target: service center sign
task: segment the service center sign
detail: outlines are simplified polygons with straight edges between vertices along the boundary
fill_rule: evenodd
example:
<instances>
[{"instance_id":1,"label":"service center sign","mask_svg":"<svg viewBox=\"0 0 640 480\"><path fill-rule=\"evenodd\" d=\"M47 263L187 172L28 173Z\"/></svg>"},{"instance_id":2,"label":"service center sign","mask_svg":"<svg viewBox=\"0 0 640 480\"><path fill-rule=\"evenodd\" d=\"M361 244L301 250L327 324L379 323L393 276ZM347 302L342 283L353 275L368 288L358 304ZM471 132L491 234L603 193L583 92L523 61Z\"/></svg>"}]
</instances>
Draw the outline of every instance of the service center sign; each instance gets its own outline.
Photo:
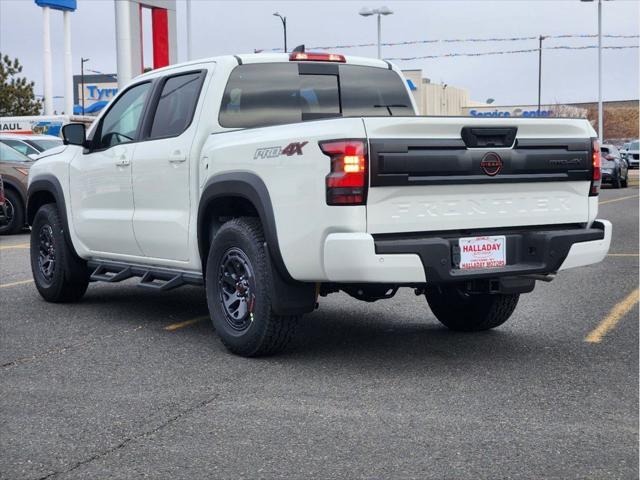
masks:
<instances>
[{"instance_id":1,"label":"service center sign","mask_svg":"<svg viewBox=\"0 0 640 480\"><path fill-rule=\"evenodd\" d=\"M460 269L466 270L469 269L480 269L504 267L506 264L506 236L481 236L479 237L459 238L460 258Z\"/></svg>"}]
</instances>

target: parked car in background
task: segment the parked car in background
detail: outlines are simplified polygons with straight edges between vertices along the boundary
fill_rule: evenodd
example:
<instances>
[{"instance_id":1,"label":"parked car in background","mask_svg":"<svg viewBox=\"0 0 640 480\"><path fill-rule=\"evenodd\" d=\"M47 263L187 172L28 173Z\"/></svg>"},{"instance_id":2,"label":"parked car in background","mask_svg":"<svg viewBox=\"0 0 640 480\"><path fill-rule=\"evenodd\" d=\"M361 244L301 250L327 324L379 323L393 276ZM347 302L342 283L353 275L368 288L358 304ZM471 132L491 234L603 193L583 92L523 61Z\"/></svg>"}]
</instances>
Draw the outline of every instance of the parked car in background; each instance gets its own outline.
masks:
<instances>
[{"instance_id":1,"label":"parked car in background","mask_svg":"<svg viewBox=\"0 0 640 480\"><path fill-rule=\"evenodd\" d=\"M41 152L63 145L63 142L61 138L50 135L8 134L0 134L0 142L5 144L13 148L23 154L33 159L38 156Z\"/></svg>"},{"instance_id":2,"label":"parked car in background","mask_svg":"<svg viewBox=\"0 0 640 480\"><path fill-rule=\"evenodd\" d=\"M2 177L0 174L0 226L4 226L7 222L7 218L6 203L4 194L4 190Z\"/></svg>"},{"instance_id":3,"label":"parked car in background","mask_svg":"<svg viewBox=\"0 0 640 480\"><path fill-rule=\"evenodd\" d=\"M628 164L621 158L619 150L613 145L609 144L603 144L601 147L601 161L602 183L610 183L615 188L627 187L628 183Z\"/></svg>"},{"instance_id":4,"label":"parked car in background","mask_svg":"<svg viewBox=\"0 0 640 480\"><path fill-rule=\"evenodd\" d=\"M34 163L30 158L16 150L5 144L0 141L0 174L3 180L6 218L4 225L0 225L0 235L12 234L21 231L26 225L26 206L28 174L32 164Z\"/></svg>"},{"instance_id":5,"label":"parked car in background","mask_svg":"<svg viewBox=\"0 0 640 480\"><path fill-rule=\"evenodd\" d=\"M637 141L630 142L624 145L623 149L621 152L621 156L626 162L629 168L638 168L640 164L640 142L636 140Z\"/></svg>"}]
</instances>

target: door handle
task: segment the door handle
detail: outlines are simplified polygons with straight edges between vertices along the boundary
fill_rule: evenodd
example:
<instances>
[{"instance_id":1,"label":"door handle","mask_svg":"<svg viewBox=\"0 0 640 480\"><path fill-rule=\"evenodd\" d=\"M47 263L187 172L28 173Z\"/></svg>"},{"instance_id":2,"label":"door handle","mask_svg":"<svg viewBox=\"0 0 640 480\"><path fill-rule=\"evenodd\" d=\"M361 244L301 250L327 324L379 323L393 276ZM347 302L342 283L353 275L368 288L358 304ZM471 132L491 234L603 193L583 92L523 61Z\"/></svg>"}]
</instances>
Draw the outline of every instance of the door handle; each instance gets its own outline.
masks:
<instances>
[{"instance_id":1,"label":"door handle","mask_svg":"<svg viewBox=\"0 0 640 480\"><path fill-rule=\"evenodd\" d=\"M181 163L186 161L186 155L182 154L180 150L175 150L171 155L169 159L169 162L173 164Z\"/></svg>"},{"instance_id":2,"label":"door handle","mask_svg":"<svg viewBox=\"0 0 640 480\"><path fill-rule=\"evenodd\" d=\"M115 164L118 167L122 167L129 166L130 164L130 160L124 155L123 155L119 157Z\"/></svg>"}]
</instances>

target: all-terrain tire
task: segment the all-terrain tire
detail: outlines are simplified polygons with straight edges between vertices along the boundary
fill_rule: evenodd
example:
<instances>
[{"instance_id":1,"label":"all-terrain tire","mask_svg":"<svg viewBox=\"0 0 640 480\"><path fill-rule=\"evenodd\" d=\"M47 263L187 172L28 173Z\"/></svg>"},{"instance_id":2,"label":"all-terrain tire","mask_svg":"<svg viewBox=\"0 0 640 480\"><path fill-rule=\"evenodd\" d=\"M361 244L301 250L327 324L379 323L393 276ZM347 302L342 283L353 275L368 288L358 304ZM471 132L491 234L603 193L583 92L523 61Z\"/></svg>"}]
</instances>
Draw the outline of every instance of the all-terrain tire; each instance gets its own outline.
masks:
<instances>
[{"instance_id":1,"label":"all-terrain tire","mask_svg":"<svg viewBox=\"0 0 640 480\"><path fill-rule=\"evenodd\" d=\"M425 296L433 313L439 321L451 330L467 332L488 330L499 326L508 320L516 308L519 298L519 294L472 294L466 293L454 286L441 286L427 289Z\"/></svg>"},{"instance_id":2,"label":"all-terrain tire","mask_svg":"<svg viewBox=\"0 0 640 480\"><path fill-rule=\"evenodd\" d=\"M259 219L252 217L240 217L228 221L221 226L214 236L207 259L205 281L207 301L212 322L223 344L233 353L247 357L265 356L275 354L285 349L293 336L300 316L277 316L272 310L271 300L272 290L272 275L270 263L265 251L264 235Z\"/></svg>"},{"instance_id":3,"label":"all-terrain tire","mask_svg":"<svg viewBox=\"0 0 640 480\"><path fill-rule=\"evenodd\" d=\"M7 224L0 227L0 235L8 235L18 233L25 227L25 208L21 198L17 192L11 189L5 189L5 201L10 205L7 205L11 212L11 218Z\"/></svg>"},{"instance_id":4,"label":"all-terrain tire","mask_svg":"<svg viewBox=\"0 0 640 480\"><path fill-rule=\"evenodd\" d=\"M32 273L37 290L46 301L58 303L78 301L86 292L89 281L89 274L86 262L79 258L73 248L65 239L64 228L56 204L45 204L37 211L32 226L30 252Z\"/></svg>"}]
</instances>

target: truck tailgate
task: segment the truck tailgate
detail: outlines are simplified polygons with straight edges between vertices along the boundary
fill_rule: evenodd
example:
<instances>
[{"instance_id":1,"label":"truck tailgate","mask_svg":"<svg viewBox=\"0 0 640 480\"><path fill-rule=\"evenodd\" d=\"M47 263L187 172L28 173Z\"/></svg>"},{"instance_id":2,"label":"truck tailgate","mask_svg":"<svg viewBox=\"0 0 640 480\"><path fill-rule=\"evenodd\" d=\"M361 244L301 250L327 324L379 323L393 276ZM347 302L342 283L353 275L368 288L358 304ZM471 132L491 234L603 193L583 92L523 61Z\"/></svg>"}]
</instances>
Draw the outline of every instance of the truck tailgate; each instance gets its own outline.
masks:
<instances>
[{"instance_id":1,"label":"truck tailgate","mask_svg":"<svg viewBox=\"0 0 640 480\"><path fill-rule=\"evenodd\" d=\"M367 229L369 233L390 233L459 230L539 225L587 223L589 218L589 194L592 172L592 137L596 135L587 120L567 119L483 119L452 117L363 118L369 142L370 182L367 203Z\"/></svg>"}]
</instances>

